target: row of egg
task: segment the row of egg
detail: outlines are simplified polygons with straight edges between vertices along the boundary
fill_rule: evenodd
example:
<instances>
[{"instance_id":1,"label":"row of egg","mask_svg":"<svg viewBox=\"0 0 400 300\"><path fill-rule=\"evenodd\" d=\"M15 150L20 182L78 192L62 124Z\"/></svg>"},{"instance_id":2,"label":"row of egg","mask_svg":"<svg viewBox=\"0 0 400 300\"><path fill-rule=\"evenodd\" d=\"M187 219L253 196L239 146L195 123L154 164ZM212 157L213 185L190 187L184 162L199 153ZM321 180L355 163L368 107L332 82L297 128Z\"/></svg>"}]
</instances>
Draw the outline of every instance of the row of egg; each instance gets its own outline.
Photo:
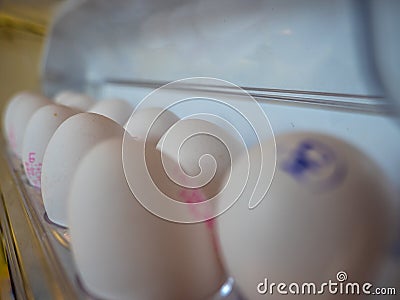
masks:
<instances>
[{"instance_id":1,"label":"row of egg","mask_svg":"<svg viewBox=\"0 0 400 300\"><path fill-rule=\"evenodd\" d=\"M388 205L391 194L377 166L358 149L336 138L315 133L294 133L281 135L243 152L241 144L223 128L204 120L192 119L179 120L172 112L153 108L136 111L129 120L133 107L121 100L106 100L95 102L88 96L64 91L56 96L54 102L33 93L20 93L9 102L4 119L5 134L12 150L22 161L30 184L40 188L47 215L54 223L70 228L72 250L81 281L91 294L105 299L206 299L216 293L228 274L233 276L245 297L250 300L264 297L258 288L266 277L275 282L323 282L335 278L337 272L345 270L353 281L366 281L371 279L390 241L391 220ZM195 204L176 213L164 205L164 198L149 187L146 173L150 173L157 188L179 202ZM220 162L211 182L195 175L211 166L201 163L205 153L211 155ZM197 136L188 143L181 143L194 133L210 132L224 140L222 144L209 135ZM196 203L215 197L216 201L206 211L196 209ZM194 189L182 187L193 178L197 179ZM175 177L172 182L164 170L169 167ZM249 205L252 198L264 199L253 206ZM144 155L147 164L138 163ZM143 153L143 145L148 145L148 151ZM227 158L226 145L231 145ZM270 184L257 185L260 180ZM173 222L174 218L188 223ZM275 293L270 299L281 297ZM187 182L178 182L183 177Z\"/></svg>"},{"instance_id":2,"label":"row of egg","mask_svg":"<svg viewBox=\"0 0 400 300\"><path fill-rule=\"evenodd\" d=\"M225 280L225 273L215 248L215 242L209 229L204 223L187 225L168 222L149 213L134 198L127 184L122 166L121 147L125 126L133 137L127 143L130 148L130 155L133 171L138 172L134 158L140 156L137 139L144 138L150 121L161 112L159 108L150 108L137 112L128 127L127 121L134 108L123 100L104 100L96 103L87 96L65 91L56 96L53 102L39 95L28 93L20 93L9 101L4 118L5 134L12 152L21 159L29 183L40 189L47 215L52 222L70 229L72 250L81 279L88 291L99 298L116 299L203 299L214 294ZM167 110L159 117L146 142L154 145L170 126L178 121L178 117ZM209 125L206 121L193 122Z\"/></svg>"}]
</instances>

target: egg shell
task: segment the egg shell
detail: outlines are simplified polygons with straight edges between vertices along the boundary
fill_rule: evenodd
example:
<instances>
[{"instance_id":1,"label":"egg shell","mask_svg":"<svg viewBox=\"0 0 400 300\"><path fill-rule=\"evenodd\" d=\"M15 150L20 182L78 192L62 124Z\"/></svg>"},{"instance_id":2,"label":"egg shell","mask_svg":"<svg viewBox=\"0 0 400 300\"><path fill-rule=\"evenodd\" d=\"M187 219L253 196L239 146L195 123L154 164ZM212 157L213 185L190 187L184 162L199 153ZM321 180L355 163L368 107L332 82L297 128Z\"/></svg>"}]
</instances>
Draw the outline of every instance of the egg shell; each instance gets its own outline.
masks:
<instances>
[{"instance_id":1,"label":"egg shell","mask_svg":"<svg viewBox=\"0 0 400 300\"><path fill-rule=\"evenodd\" d=\"M180 119L171 111L156 107L147 107L140 109L135 109L128 121L124 126L127 132L133 137L137 139L141 139L151 143L157 143L162 136L168 129L172 125Z\"/></svg>"},{"instance_id":2,"label":"egg shell","mask_svg":"<svg viewBox=\"0 0 400 300\"><path fill-rule=\"evenodd\" d=\"M89 112L97 113L110 118L122 126L126 123L132 113L133 108L127 101L120 99L108 99L99 101L92 106L88 111Z\"/></svg>"},{"instance_id":3,"label":"egg shell","mask_svg":"<svg viewBox=\"0 0 400 300\"><path fill-rule=\"evenodd\" d=\"M248 184L236 203L216 220L225 265L247 299L281 299L282 294L277 293L264 295L258 292L257 287L260 283L261 291L266 288L264 279L271 283L314 283L318 286L323 282L330 280L337 282L337 273L344 270L348 275L348 282L367 282L375 277L375 269L385 252L390 239L391 217L388 201L392 194L386 186L384 177L377 165L358 149L339 139L321 134L304 132L284 134L276 137L277 153L277 162L275 176L264 200L253 209L249 209L249 202L255 190L255 197L262 194L259 188L255 189L256 176L250 175ZM259 150L257 146L250 149L250 161L254 166L263 165L268 168L273 168L274 147L266 147L267 151L263 153L263 162L254 154ZM238 189L226 192L221 199L230 201L237 196ZM247 162L243 155L235 164L239 170L247 168ZM294 295L289 293L285 298L296 299L309 299L310 295ZM231 174L230 180L236 183L241 182L242 173ZM318 299L336 299L337 295L333 295L326 292ZM265 141L264 144L271 145L274 141Z\"/></svg>"},{"instance_id":4,"label":"egg shell","mask_svg":"<svg viewBox=\"0 0 400 300\"><path fill-rule=\"evenodd\" d=\"M209 199L215 196L224 186L224 176L230 167L232 161L238 157L241 152L245 151L245 145L235 138L226 130L215 124L201 119L192 119L188 118L174 123L162 137L157 145L157 149L161 151L163 155L167 155L170 159L164 163L164 167L171 171L170 176L175 177L180 184L192 187L201 187ZM167 163L168 161L173 162L170 167Z\"/></svg>"},{"instance_id":5,"label":"egg shell","mask_svg":"<svg viewBox=\"0 0 400 300\"><path fill-rule=\"evenodd\" d=\"M109 137L123 135L123 129L120 125L108 118L98 114L90 113L79 113L69 118L59 126L50 140L44 154L42 168L41 180L42 196L46 212L50 220L57 224L64 226L68 226L67 213L67 199L73 174L83 156L97 143Z\"/></svg>"},{"instance_id":6,"label":"egg shell","mask_svg":"<svg viewBox=\"0 0 400 300\"><path fill-rule=\"evenodd\" d=\"M3 112L3 134L9 144L10 142L10 136L12 136L11 123L14 112L17 106L18 102L22 101L23 98L28 96L32 94L32 93L27 91L23 91L16 94L11 97L8 101Z\"/></svg>"},{"instance_id":7,"label":"egg shell","mask_svg":"<svg viewBox=\"0 0 400 300\"><path fill-rule=\"evenodd\" d=\"M80 94L71 90L62 90L55 95L53 99L54 103L59 104L61 104L66 101L66 99L74 96Z\"/></svg>"},{"instance_id":8,"label":"egg shell","mask_svg":"<svg viewBox=\"0 0 400 300\"><path fill-rule=\"evenodd\" d=\"M190 212L197 220L206 220L207 227L213 240L214 246L219 256L219 250L217 242L214 217L219 214L215 207L215 200L217 195L230 187L226 185L226 178L225 174L231 172L231 162L237 159L240 153L246 151L246 146L227 131L228 127L222 128L214 123L209 122L201 119L191 119L189 118L175 122L162 137L158 143L156 148L162 153L162 165L170 180L174 181L181 186L185 186L189 188L182 194L182 200L187 203L209 202L203 206L192 206ZM196 191L201 191L202 197L196 196Z\"/></svg>"},{"instance_id":9,"label":"egg shell","mask_svg":"<svg viewBox=\"0 0 400 300\"><path fill-rule=\"evenodd\" d=\"M79 111L60 105L52 104L40 108L34 113L28 122L23 141L22 154L22 160L25 172L29 182L33 186L39 188L41 187L40 180L44 153L50 139L60 124Z\"/></svg>"},{"instance_id":10,"label":"egg shell","mask_svg":"<svg viewBox=\"0 0 400 300\"><path fill-rule=\"evenodd\" d=\"M166 221L154 215L145 209L133 195L127 183L122 163L122 139L117 137L98 144L86 154L75 173L68 202L72 250L81 281L90 294L100 298L149 300L204 299L215 294L226 278L214 249L210 235L204 223L190 224L182 224ZM135 166L136 161L141 154L143 143L125 136L126 150L129 154L124 166L132 172L143 172ZM149 154L150 169L160 165L160 153L153 147ZM157 174L162 172L152 171ZM173 194L177 191L169 191Z\"/></svg>"},{"instance_id":11,"label":"egg shell","mask_svg":"<svg viewBox=\"0 0 400 300\"><path fill-rule=\"evenodd\" d=\"M57 104L65 105L66 106L83 111L87 111L95 102L95 100L89 96L84 94L74 92L70 91L63 91L56 95L54 101Z\"/></svg>"},{"instance_id":12,"label":"egg shell","mask_svg":"<svg viewBox=\"0 0 400 300\"><path fill-rule=\"evenodd\" d=\"M25 132L28 122L31 117L36 111L38 109L43 106L51 103L50 100L38 94L29 92L22 92L13 97L10 101L6 110L4 119L5 125L6 137L9 143L11 149L14 154L20 159L22 155L22 145Z\"/></svg>"}]
</instances>

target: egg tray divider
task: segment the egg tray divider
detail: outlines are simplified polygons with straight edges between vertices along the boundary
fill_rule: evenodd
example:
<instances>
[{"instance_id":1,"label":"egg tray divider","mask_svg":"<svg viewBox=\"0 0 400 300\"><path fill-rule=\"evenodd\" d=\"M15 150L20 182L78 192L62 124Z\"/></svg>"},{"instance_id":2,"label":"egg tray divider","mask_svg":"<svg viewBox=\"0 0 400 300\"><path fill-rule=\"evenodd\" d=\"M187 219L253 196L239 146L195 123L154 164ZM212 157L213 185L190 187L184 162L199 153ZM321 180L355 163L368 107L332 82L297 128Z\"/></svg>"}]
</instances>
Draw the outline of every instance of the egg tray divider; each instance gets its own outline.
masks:
<instances>
[{"instance_id":1,"label":"egg tray divider","mask_svg":"<svg viewBox=\"0 0 400 300\"><path fill-rule=\"evenodd\" d=\"M1 138L0 145L1 150L0 161L0 220L1 232L4 237L3 242L10 270L15 298L20 299L76 299L101 300L90 295L83 287L78 277L69 244L70 237L68 229L57 225L51 222L46 214L40 190L29 185L20 160L10 153L6 146L5 141ZM243 300L230 277L217 293L208 300Z\"/></svg>"}]
</instances>

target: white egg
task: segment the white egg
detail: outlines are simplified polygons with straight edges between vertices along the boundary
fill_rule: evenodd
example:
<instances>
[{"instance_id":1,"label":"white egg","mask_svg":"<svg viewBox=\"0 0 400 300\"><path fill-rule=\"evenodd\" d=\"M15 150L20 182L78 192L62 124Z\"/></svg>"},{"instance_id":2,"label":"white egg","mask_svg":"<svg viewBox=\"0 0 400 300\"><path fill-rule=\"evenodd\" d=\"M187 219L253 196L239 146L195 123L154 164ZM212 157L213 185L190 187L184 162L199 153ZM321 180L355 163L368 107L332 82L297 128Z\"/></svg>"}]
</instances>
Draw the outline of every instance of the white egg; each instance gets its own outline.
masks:
<instances>
[{"instance_id":1,"label":"white egg","mask_svg":"<svg viewBox=\"0 0 400 300\"><path fill-rule=\"evenodd\" d=\"M93 146L104 139L114 136L123 136L123 129L120 125L108 118L98 114L90 113L79 113L69 118L60 125L51 138L45 151L43 159L41 180L42 196L46 212L50 220L62 226L68 226L67 214L66 210L67 200L70 185L74 172L83 156Z\"/></svg>"},{"instance_id":2,"label":"white egg","mask_svg":"<svg viewBox=\"0 0 400 300\"><path fill-rule=\"evenodd\" d=\"M348 280L343 282L364 282L370 280L378 263L388 244L390 216L388 209L390 194L385 186L384 177L377 166L363 153L345 142L330 136L314 133L291 133L276 137L277 160L275 176L263 202L249 210L249 201L264 194L268 186L255 186L258 172L250 173L248 184L239 198L238 202L217 219L219 234L223 256L227 267L247 299L281 299L282 295L271 284L286 283L286 292L290 283L316 283L318 291L322 283L331 281L339 283L337 276L339 272L346 272ZM262 156L254 155L260 152L258 145L250 150L250 167L262 166L269 170L275 167L273 141L266 141ZM238 195L239 187L224 194L220 201L230 201ZM243 156L233 163L243 170L248 167L247 157ZM231 179L238 186L242 184L243 171L231 175ZM325 288L325 294L317 296L321 299L337 299L338 295L332 295ZM284 297L292 299L310 299L310 295L294 295L290 293Z\"/></svg>"},{"instance_id":3,"label":"white egg","mask_svg":"<svg viewBox=\"0 0 400 300\"><path fill-rule=\"evenodd\" d=\"M75 260L79 276L85 288L94 296L107 299L167 300L184 299L205 299L215 294L224 281L225 276L215 251L212 241L204 223L190 224L181 224L167 221L156 216L145 209L133 195L128 185L122 165L122 138L114 138L97 145L84 157L75 174L69 196L69 214L72 250ZM128 153L124 166L129 176L134 174L138 180L145 180L143 175L145 171L136 162L142 153L143 143L128 136L125 140L124 150ZM164 178L160 175L162 171L159 151L152 147L147 155L149 171L156 175L155 182L164 185ZM168 187L170 193L176 195L180 188L175 185ZM145 195L151 195L144 191Z\"/></svg>"},{"instance_id":4,"label":"white egg","mask_svg":"<svg viewBox=\"0 0 400 300\"><path fill-rule=\"evenodd\" d=\"M78 93L71 90L63 90L59 92L54 96L53 101L57 104L61 104L66 101L66 99L74 96L78 94Z\"/></svg>"},{"instance_id":5,"label":"white egg","mask_svg":"<svg viewBox=\"0 0 400 300\"><path fill-rule=\"evenodd\" d=\"M42 167L44 153L50 139L60 124L70 117L79 112L75 110L61 105L51 104L40 108L34 113L28 122L23 141L22 154L22 160L26 176L27 176L29 183L35 187L40 188L41 169Z\"/></svg>"},{"instance_id":6,"label":"white egg","mask_svg":"<svg viewBox=\"0 0 400 300\"><path fill-rule=\"evenodd\" d=\"M240 141L228 132L227 126L224 129L217 125L204 120L196 119L184 119L173 124L160 140L157 145L157 149L161 151L162 155L162 162L164 170L168 175L170 179L181 186L189 188L181 192L182 201L186 203L193 204L190 208L190 213L195 220L206 220L207 228L214 243L217 255L219 256L218 242L216 237L215 222L214 217L223 211L217 211L215 204L215 197L225 189L231 188L227 185L225 174L231 172L231 165L246 148L244 142L240 143ZM198 206L201 201L204 205ZM209 205L205 204L209 201Z\"/></svg>"},{"instance_id":7,"label":"white egg","mask_svg":"<svg viewBox=\"0 0 400 300\"><path fill-rule=\"evenodd\" d=\"M226 130L215 124L202 119L185 119L177 122L171 126L158 142L157 147L162 153L162 155L166 155L172 160L167 160L164 164L164 166L171 177L175 179L179 184L194 187L201 187L209 199L215 196L224 186L224 175L230 168L231 162L237 158L240 153L246 150L244 142L240 143L241 142ZM172 163L171 166L167 164L168 161Z\"/></svg>"},{"instance_id":8,"label":"white egg","mask_svg":"<svg viewBox=\"0 0 400 300\"><path fill-rule=\"evenodd\" d=\"M4 125L6 138L12 151L17 157L21 158L22 152L22 147L23 139L25 132L27 124L30 118L36 110L43 106L52 103L47 99L39 94L28 92L21 92L12 98L8 104L5 112L4 119Z\"/></svg>"},{"instance_id":9,"label":"white egg","mask_svg":"<svg viewBox=\"0 0 400 300\"><path fill-rule=\"evenodd\" d=\"M133 108L127 101L120 99L108 99L99 101L92 106L88 111L89 112L97 113L105 116L110 118L122 126L126 123L132 113Z\"/></svg>"},{"instance_id":10,"label":"white egg","mask_svg":"<svg viewBox=\"0 0 400 300\"><path fill-rule=\"evenodd\" d=\"M157 143L163 134L167 131L169 127L173 125L173 124L180 119L171 111L156 107L152 107L150 108L146 108L134 110L130 118L124 127L129 134L134 138L139 139L146 140L146 142Z\"/></svg>"},{"instance_id":11,"label":"white egg","mask_svg":"<svg viewBox=\"0 0 400 300\"><path fill-rule=\"evenodd\" d=\"M5 107L2 120L3 120L3 134L6 139L8 143L16 143L12 141L14 136L12 128L12 123L11 123L13 115L18 103L22 101L22 99L28 95L33 94L27 91L23 91L25 92L19 92L9 99Z\"/></svg>"},{"instance_id":12,"label":"white egg","mask_svg":"<svg viewBox=\"0 0 400 300\"><path fill-rule=\"evenodd\" d=\"M70 91L63 91L61 92L55 96L54 101L57 104L65 105L66 106L83 111L87 111L95 102L95 100L87 95Z\"/></svg>"}]
</instances>

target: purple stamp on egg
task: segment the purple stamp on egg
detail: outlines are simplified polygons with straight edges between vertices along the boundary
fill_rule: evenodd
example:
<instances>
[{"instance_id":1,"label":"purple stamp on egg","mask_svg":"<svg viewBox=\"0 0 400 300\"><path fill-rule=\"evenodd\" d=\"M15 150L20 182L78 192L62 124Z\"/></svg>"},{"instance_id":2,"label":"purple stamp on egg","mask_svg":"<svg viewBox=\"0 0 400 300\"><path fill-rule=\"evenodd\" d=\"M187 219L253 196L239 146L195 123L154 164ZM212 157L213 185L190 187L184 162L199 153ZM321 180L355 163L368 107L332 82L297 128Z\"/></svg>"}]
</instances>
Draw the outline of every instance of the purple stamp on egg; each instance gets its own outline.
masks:
<instances>
[{"instance_id":1,"label":"purple stamp on egg","mask_svg":"<svg viewBox=\"0 0 400 300\"><path fill-rule=\"evenodd\" d=\"M347 174L345 162L337 156L333 150L327 145L316 140L308 139L299 142L294 149L283 155L282 163L280 165L281 170L289 174L298 181L318 189L331 189L340 185Z\"/></svg>"}]
</instances>

